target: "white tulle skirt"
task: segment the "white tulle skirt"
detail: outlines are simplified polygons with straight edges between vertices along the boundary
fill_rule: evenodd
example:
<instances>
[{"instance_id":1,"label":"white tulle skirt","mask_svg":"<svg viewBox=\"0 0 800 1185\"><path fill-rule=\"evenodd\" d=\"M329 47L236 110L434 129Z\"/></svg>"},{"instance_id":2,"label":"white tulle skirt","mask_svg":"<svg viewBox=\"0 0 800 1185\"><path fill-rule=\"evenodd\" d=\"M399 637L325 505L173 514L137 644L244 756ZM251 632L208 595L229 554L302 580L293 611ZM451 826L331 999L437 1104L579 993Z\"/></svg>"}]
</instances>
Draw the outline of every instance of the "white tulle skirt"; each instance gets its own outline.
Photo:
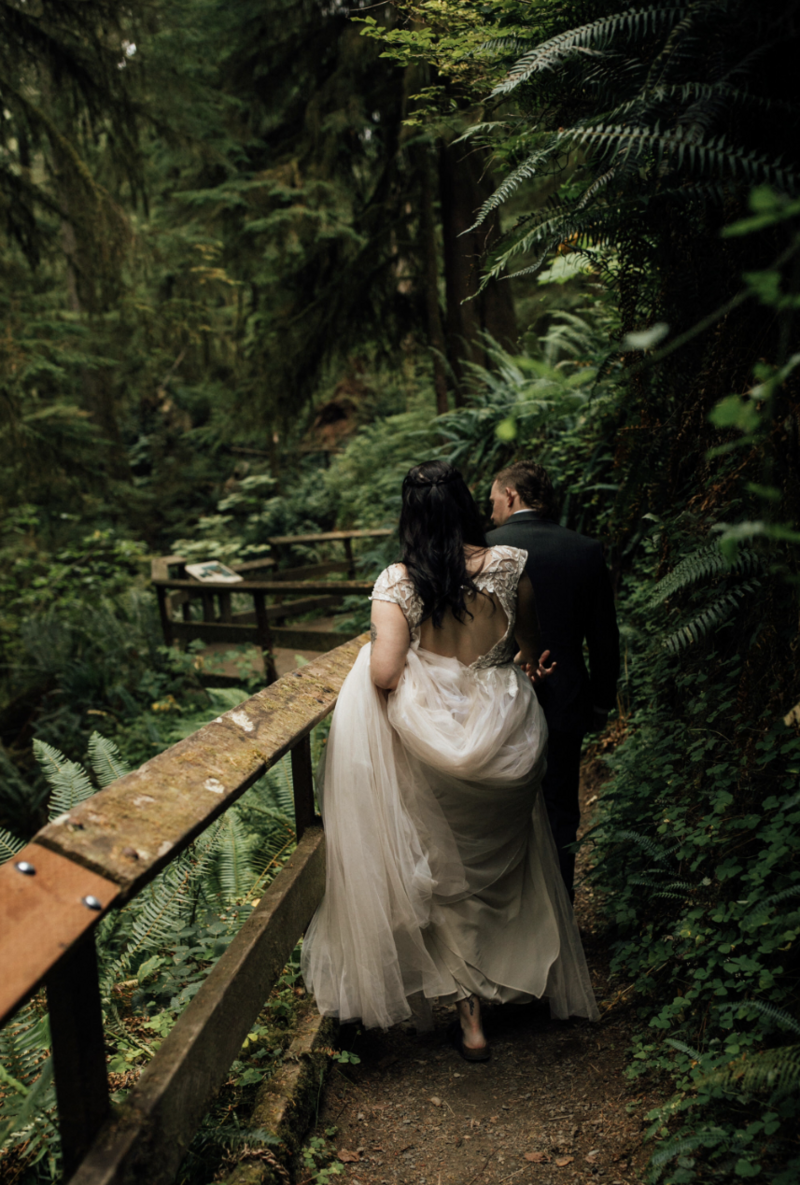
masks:
<instances>
[{"instance_id":1,"label":"white tulle skirt","mask_svg":"<svg viewBox=\"0 0 800 1185\"><path fill-rule=\"evenodd\" d=\"M547 726L529 679L511 665L477 670L412 645L399 687L386 698L370 681L368 646L363 648L339 695L320 778L320 795L327 842L327 890L303 943L302 977L323 1014L384 1028L411 1016L410 998L457 1000L471 994L502 1003L548 998L553 1016L598 1016L573 912L558 871L556 853L540 790L546 759Z\"/></svg>"}]
</instances>

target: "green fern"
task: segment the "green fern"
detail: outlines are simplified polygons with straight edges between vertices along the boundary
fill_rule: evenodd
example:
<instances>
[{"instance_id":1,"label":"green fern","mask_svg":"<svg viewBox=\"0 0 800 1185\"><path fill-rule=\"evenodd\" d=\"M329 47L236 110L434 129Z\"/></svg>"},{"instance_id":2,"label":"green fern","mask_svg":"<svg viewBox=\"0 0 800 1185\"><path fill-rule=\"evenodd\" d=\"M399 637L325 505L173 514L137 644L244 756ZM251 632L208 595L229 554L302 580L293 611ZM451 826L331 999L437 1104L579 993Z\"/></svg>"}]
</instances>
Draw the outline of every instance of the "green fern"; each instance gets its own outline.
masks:
<instances>
[{"instance_id":1,"label":"green fern","mask_svg":"<svg viewBox=\"0 0 800 1185\"><path fill-rule=\"evenodd\" d=\"M658 605L671 596L701 581L708 581L717 577L734 574L739 575L754 575L764 569L761 558L754 550L744 547L740 547L736 558L732 563L727 560L720 550L718 542L704 546L682 559L668 575L658 582L654 589L649 603L651 607Z\"/></svg>"},{"instance_id":2,"label":"green fern","mask_svg":"<svg viewBox=\"0 0 800 1185\"><path fill-rule=\"evenodd\" d=\"M134 919L124 948L120 954L103 967L101 978L101 989L105 999L109 999L114 983L125 976L135 961L141 961L141 956L172 947L176 935L190 919L195 909L199 888L210 869L213 859L219 823L202 837L205 842L199 853L190 851L183 853L175 860L126 907L127 916Z\"/></svg>"},{"instance_id":3,"label":"green fern","mask_svg":"<svg viewBox=\"0 0 800 1185\"><path fill-rule=\"evenodd\" d=\"M688 11L687 7L673 8L649 7L642 9L634 9L598 20L553 37L522 56L504 79L493 90L490 97L504 97L538 73L552 70L561 65L567 57L586 50L606 51L616 34L622 33L628 40L654 34L681 19Z\"/></svg>"},{"instance_id":4,"label":"green fern","mask_svg":"<svg viewBox=\"0 0 800 1185\"><path fill-rule=\"evenodd\" d=\"M708 635L729 619L739 607L746 594L755 592L760 586L759 581L743 583L718 597L699 614L684 624L666 638L662 644L670 653L676 655Z\"/></svg>"},{"instance_id":5,"label":"green fern","mask_svg":"<svg viewBox=\"0 0 800 1185\"><path fill-rule=\"evenodd\" d=\"M49 1017L38 1015L30 1004L0 1031L0 1154L24 1147L25 1155L36 1159L41 1150L58 1147L58 1133L55 1127L55 1092L52 1080L52 1058L48 1056L50 1046Z\"/></svg>"},{"instance_id":6,"label":"green fern","mask_svg":"<svg viewBox=\"0 0 800 1185\"><path fill-rule=\"evenodd\" d=\"M628 876L628 883L655 890L648 895L652 898L658 898L684 901L688 895L696 891L696 886L689 882L679 881L672 881L665 883L643 875Z\"/></svg>"},{"instance_id":7,"label":"green fern","mask_svg":"<svg viewBox=\"0 0 800 1185\"><path fill-rule=\"evenodd\" d=\"M682 1052L696 1061L700 1061L702 1057L702 1053L695 1048L677 1039L671 1038L667 1038L665 1043Z\"/></svg>"},{"instance_id":8,"label":"green fern","mask_svg":"<svg viewBox=\"0 0 800 1185\"><path fill-rule=\"evenodd\" d=\"M701 1077L697 1082L697 1087L710 1088L734 1089L742 1093L753 1093L766 1090L778 1093L785 1093L797 1090L800 1085L800 1044L759 1051L743 1056Z\"/></svg>"},{"instance_id":9,"label":"green fern","mask_svg":"<svg viewBox=\"0 0 800 1185\"><path fill-rule=\"evenodd\" d=\"M800 884L796 884L780 892L772 895L756 905L746 919L748 923L753 924L766 915L771 910L773 906L784 902L794 898L800 897Z\"/></svg>"},{"instance_id":10,"label":"green fern","mask_svg":"<svg viewBox=\"0 0 800 1185\"><path fill-rule=\"evenodd\" d=\"M766 1002L758 1000L749 1001L749 1006L768 1018L772 1023L790 1030L796 1035L800 1037L800 1022L788 1012Z\"/></svg>"},{"instance_id":11,"label":"green fern","mask_svg":"<svg viewBox=\"0 0 800 1185\"><path fill-rule=\"evenodd\" d=\"M728 1144L729 1136L722 1128L708 1127L697 1133L689 1135L679 1135L665 1141L661 1148L655 1152L648 1163L646 1178L647 1182L654 1183L660 1179L663 1167L678 1156L685 1156L700 1149L717 1147Z\"/></svg>"},{"instance_id":12,"label":"green fern","mask_svg":"<svg viewBox=\"0 0 800 1185\"><path fill-rule=\"evenodd\" d=\"M228 903L243 899L252 887L255 877L252 859L255 846L259 838L248 831L234 810L230 810L223 818L220 829L216 857L216 872L223 897Z\"/></svg>"},{"instance_id":13,"label":"green fern","mask_svg":"<svg viewBox=\"0 0 800 1185\"><path fill-rule=\"evenodd\" d=\"M90 763L101 788L105 787L131 771L131 767L123 760L117 746L111 741L95 731L90 736L88 747Z\"/></svg>"},{"instance_id":14,"label":"green fern","mask_svg":"<svg viewBox=\"0 0 800 1185\"><path fill-rule=\"evenodd\" d=\"M42 741L35 739L33 743L34 756L39 764L51 789L49 804L49 816L51 820L69 812L72 808L95 793L95 789L85 769L79 764L66 759L61 752Z\"/></svg>"},{"instance_id":15,"label":"green fern","mask_svg":"<svg viewBox=\"0 0 800 1185\"><path fill-rule=\"evenodd\" d=\"M4 863L10 859L25 846L25 842L12 834L4 828L0 827L0 864Z\"/></svg>"},{"instance_id":16,"label":"green fern","mask_svg":"<svg viewBox=\"0 0 800 1185\"><path fill-rule=\"evenodd\" d=\"M632 843L640 847L654 860L660 864L667 864L676 849L666 849L650 838L632 830L623 829L616 833L615 839Z\"/></svg>"}]
</instances>

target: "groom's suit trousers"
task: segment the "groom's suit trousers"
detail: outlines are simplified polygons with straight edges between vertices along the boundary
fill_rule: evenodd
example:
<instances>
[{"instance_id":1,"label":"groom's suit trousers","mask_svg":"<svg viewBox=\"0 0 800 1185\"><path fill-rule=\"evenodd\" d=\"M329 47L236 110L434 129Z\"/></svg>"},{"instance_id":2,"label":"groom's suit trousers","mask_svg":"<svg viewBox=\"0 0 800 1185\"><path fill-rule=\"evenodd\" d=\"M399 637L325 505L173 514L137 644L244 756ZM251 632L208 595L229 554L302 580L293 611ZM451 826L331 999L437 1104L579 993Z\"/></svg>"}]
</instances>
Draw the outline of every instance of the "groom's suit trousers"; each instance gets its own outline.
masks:
<instances>
[{"instance_id":1,"label":"groom's suit trousers","mask_svg":"<svg viewBox=\"0 0 800 1185\"><path fill-rule=\"evenodd\" d=\"M576 841L580 817L579 792L580 767L583 732L567 732L553 729L549 731L547 754L547 770L542 785L542 789L550 825L556 845L561 875L570 897L574 897L575 852L567 848Z\"/></svg>"},{"instance_id":2,"label":"groom's suit trousers","mask_svg":"<svg viewBox=\"0 0 800 1185\"><path fill-rule=\"evenodd\" d=\"M578 791L582 737L592 727L593 709L607 711L615 707L619 657L619 639L612 588L600 543L566 528L533 511L516 512L504 525L487 533L489 545L508 544L528 551L526 570L533 586L541 632L541 648L551 650L550 661L557 661L556 672L536 691L549 727L548 770L542 787L559 856L561 871L568 891L573 894L574 854L564 851L564 846L575 842L579 818ZM584 641L588 649L589 671L584 660Z\"/></svg>"}]
</instances>

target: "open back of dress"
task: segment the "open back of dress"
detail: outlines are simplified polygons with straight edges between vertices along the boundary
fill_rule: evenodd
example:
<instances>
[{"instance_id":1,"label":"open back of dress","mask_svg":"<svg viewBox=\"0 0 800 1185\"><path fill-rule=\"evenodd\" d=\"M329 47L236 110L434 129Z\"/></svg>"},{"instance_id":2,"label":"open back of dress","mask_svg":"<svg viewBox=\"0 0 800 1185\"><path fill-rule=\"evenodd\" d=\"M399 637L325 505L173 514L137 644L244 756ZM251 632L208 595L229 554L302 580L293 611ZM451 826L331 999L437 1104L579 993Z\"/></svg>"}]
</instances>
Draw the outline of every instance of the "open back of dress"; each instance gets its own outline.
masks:
<instances>
[{"instance_id":1,"label":"open back of dress","mask_svg":"<svg viewBox=\"0 0 800 1185\"><path fill-rule=\"evenodd\" d=\"M403 676L387 700L370 681L368 646L362 650L339 696L320 780L327 845L326 894L303 943L303 975L322 1013L385 1028L411 1015L408 998L416 994L454 1001L471 994L501 1003L548 997L554 1016L598 1016L572 910L558 872L556 854L539 790L545 767L546 724L529 679L512 665L517 587L527 556L516 548L491 548L476 583L490 594L504 614L506 627L496 643L469 665L420 646L421 603L402 565L392 565L377 580L372 597L399 604L406 618L412 639Z\"/></svg>"}]
</instances>

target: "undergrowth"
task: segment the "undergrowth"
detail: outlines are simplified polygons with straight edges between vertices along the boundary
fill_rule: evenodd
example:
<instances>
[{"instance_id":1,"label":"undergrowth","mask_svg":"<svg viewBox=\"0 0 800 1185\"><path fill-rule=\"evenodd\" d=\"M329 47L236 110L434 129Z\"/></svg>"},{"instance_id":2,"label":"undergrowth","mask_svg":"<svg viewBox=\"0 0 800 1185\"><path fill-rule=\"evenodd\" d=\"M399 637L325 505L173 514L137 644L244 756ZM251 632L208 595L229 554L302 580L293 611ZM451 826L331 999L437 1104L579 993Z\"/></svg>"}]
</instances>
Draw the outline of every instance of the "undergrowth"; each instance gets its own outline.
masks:
<instances>
[{"instance_id":1,"label":"undergrowth","mask_svg":"<svg viewBox=\"0 0 800 1185\"><path fill-rule=\"evenodd\" d=\"M288 756L254 785L122 910L111 913L99 923L96 935L104 1025L113 1104L120 1104L175 1022L295 848L292 780ZM59 1179L60 1155L46 1000L41 992L0 1033L0 1151L5 1180L24 1183ZM207 1179L209 1158L219 1159L236 1146L235 1134L229 1130L231 1109L251 1107L255 1090L281 1061L303 993L297 949L284 970L231 1068L225 1101L207 1114L182 1167L180 1180ZM90 737L87 766L69 759L44 741L33 742L48 789L48 815L53 819L125 774L129 768L116 745L96 732ZM240 688L209 689L207 706L182 719L174 734L189 734L221 712L231 709L247 696ZM10 859L24 842L8 830L0 830L0 860ZM318 760L327 730L324 725L315 730L311 747Z\"/></svg>"}]
</instances>

